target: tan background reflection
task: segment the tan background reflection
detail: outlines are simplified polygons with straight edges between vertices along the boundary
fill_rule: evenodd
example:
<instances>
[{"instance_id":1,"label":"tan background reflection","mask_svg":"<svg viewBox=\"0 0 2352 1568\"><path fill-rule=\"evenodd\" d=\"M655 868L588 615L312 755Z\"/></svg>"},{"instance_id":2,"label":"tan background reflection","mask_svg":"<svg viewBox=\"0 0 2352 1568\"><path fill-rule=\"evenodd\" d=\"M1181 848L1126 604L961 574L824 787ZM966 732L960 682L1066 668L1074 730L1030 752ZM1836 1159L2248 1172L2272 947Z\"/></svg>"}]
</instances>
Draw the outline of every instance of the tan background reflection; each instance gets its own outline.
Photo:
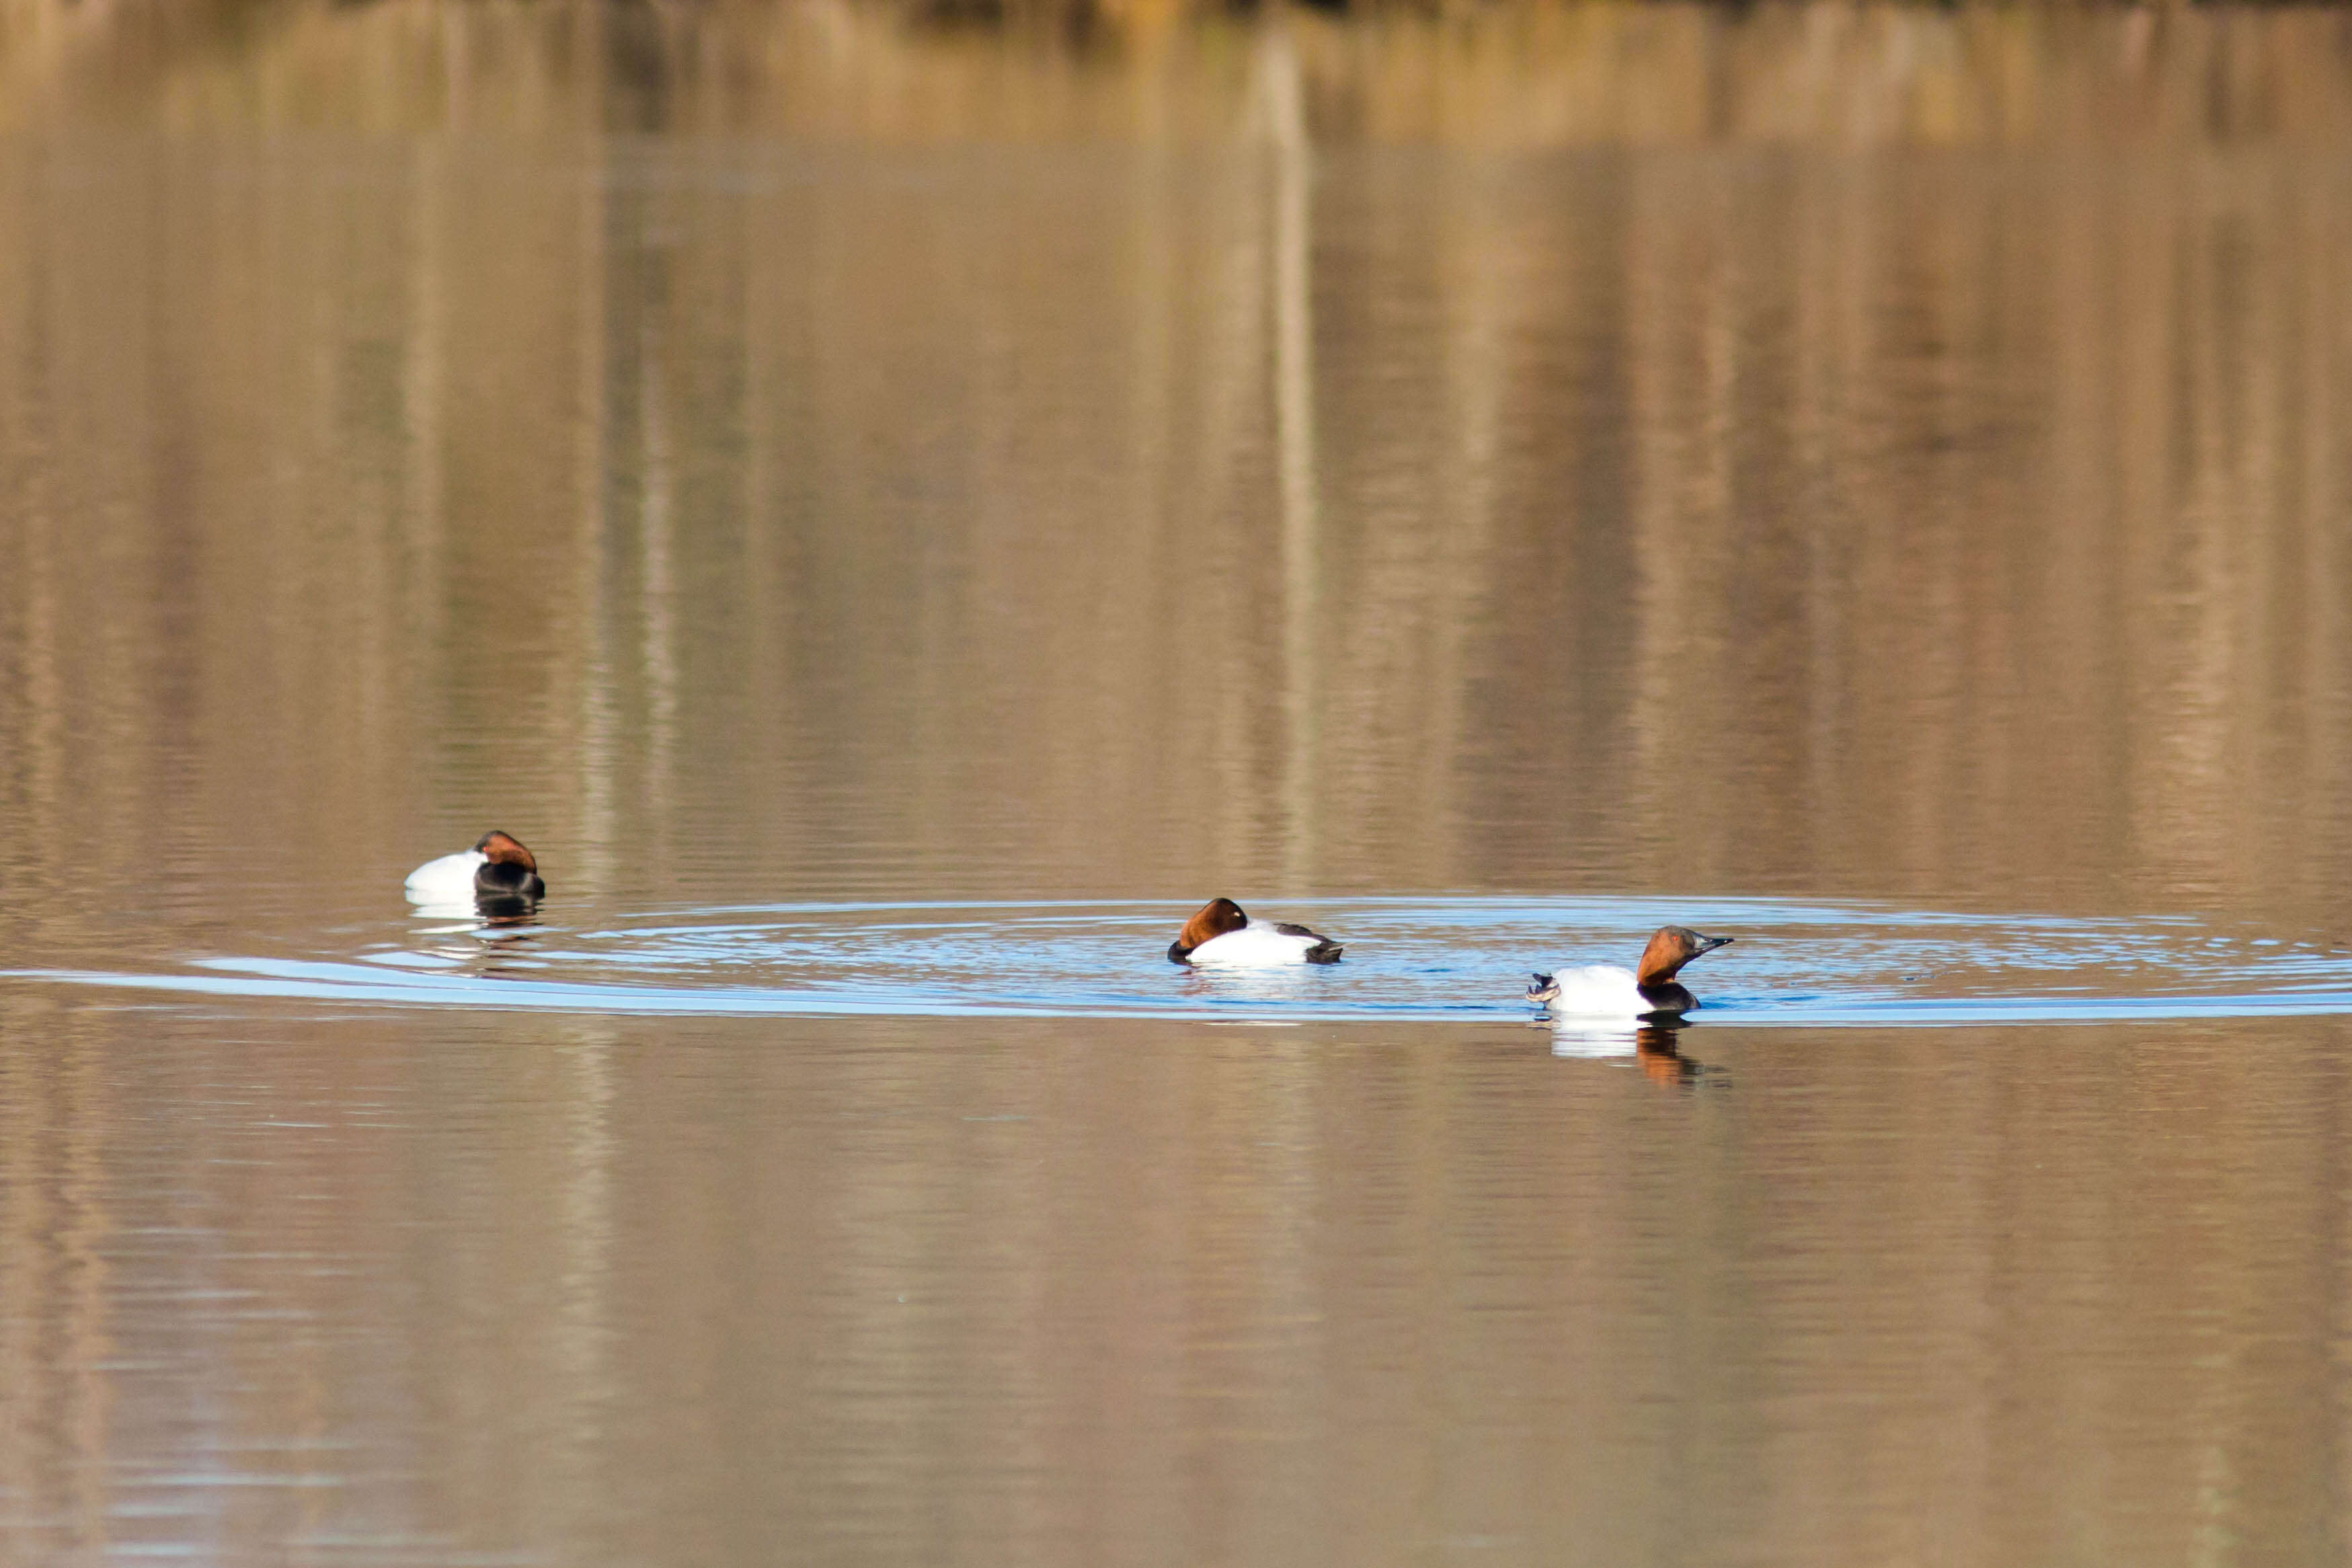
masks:
<instances>
[{"instance_id":1,"label":"tan background reflection","mask_svg":"<svg viewBox=\"0 0 2352 1568\"><path fill-rule=\"evenodd\" d=\"M251 11L244 32L138 8L25 9L4 56L16 133L0 145L1 795L20 879L169 847L157 879L272 880L272 845L328 842L355 884L496 819L560 851L572 889L1192 893L1210 880L1285 892L1487 886L1833 890L1955 901L2138 907L2257 901L2325 922L2347 833L2344 535L2352 175L2334 153L2352 98L2333 15L1615 10L1433 26L1151 26L1140 12L1091 53L827 9L692 12L398 5Z\"/></svg>"},{"instance_id":2,"label":"tan background reflection","mask_svg":"<svg viewBox=\"0 0 2352 1568\"><path fill-rule=\"evenodd\" d=\"M1616 7L1203 21L1145 0L977 28L848 7L0 4L0 967L175 968L208 955L401 942L398 874L495 823L539 847L556 890L544 944L632 900L1270 895L1486 888L1844 896L1997 909L2190 910L2338 935L2351 819L2352 168L2347 17L2327 12ZM76 992L0 974L0 1561L80 1561L159 1546L208 1561L375 1563L842 1562L2334 1563L2346 1541L2346 1026L2336 1017L2053 1030L1691 1030L1683 1068L1552 1058L1549 1030L826 1019L666 1021Z\"/></svg>"}]
</instances>

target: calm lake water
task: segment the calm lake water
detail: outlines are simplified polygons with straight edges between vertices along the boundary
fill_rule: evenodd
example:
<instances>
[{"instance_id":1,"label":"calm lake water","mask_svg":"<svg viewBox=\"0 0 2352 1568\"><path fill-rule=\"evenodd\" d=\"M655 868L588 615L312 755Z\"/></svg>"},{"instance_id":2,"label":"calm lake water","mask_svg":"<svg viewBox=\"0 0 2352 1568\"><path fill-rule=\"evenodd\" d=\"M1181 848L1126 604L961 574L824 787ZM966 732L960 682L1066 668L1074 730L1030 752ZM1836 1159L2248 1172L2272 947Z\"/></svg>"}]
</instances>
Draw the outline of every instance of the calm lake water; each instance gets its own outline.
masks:
<instances>
[{"instance_id":1,"label":"calm lake water","mask_svg":"<svg viewBox=\"0 0 2352 1568\"><path fill-rule=\"evenodd\" d=\"M5 0L0 26L0 1562L417 1564L2336 1563L2352 1544L2352 24L2333 14L1585 9L1545 17L1180 23L1116 7L1087 39L912 26L863 11L440 5L54 8ZM1686 976L1710 1005L1676 1036L1556 1028L1519 997L1530 969L1629 959L1664 920L1737 936ZM534 847L553 892L534 924L413 913L402 875L496 826ZM1236 979L1164 961L1182 917L1217 893L1345 939L1338 967Z\"/></svg>"}]
</instances>

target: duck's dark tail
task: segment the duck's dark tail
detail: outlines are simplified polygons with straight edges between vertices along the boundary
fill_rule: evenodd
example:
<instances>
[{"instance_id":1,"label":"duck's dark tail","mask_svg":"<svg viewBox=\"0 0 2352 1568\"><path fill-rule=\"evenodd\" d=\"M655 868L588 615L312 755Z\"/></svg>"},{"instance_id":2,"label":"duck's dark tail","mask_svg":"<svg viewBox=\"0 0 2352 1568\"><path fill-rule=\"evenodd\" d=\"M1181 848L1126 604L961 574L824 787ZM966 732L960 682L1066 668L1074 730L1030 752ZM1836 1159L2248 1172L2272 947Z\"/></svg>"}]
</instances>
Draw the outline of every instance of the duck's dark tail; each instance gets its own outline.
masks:
<instances>
[{"instance_id":1,"label":"duck's dark tail","mask_svg":"<svg viewBox=\"0 0 2352 1568\"><path fill-rule=\"evenodd\" d=\"M1306 962L1312 963L1329 963L1339 962L1344 951L1341 943L1303 926L1290 923L1277 923L1275 929L1282 934L1313 939L1315 943L1307 949L1304 955Z\"/></svg>"}]
</instances>

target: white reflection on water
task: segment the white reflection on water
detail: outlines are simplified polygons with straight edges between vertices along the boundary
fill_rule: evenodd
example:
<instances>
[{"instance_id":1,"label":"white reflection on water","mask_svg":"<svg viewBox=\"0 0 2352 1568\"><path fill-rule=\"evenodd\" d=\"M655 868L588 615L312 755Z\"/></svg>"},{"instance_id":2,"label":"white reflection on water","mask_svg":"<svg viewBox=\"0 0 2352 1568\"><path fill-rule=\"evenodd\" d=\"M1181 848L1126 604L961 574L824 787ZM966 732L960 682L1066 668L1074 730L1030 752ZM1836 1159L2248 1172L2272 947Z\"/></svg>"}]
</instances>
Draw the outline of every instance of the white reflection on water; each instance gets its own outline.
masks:
<instances>
[{"instance_id":1,"label":"white reflection on water","mask_svg":"<svg viewBox=\"0 0 2352 1568\"><path fill-rule=\"evenodd\" d=\"M1639 1048L1639 1029L1631 1020L1621 1025L1586 1019L1561 1019L1552 1026L1551 1054L1565 1058L1612 1058L1634 1056Z\"/></svg>"},{"instance_id":2,"label":"white reflection on water","mask_svg":"<svg viewBox=\"0 0 2352 1568\"><path fill-rule=\"evenodd\" d=\"M556 1013L1203 1018L1256 1021L1524 1021L1524 974L1566 963L1628 962L1654 926L1676 920L1736 932L1741 941L1692 973L1704 1008L1694 1021L1776 1026L2048 1023L2352 1013L2352 955L2250 928L2224 928L2185 918L2001 917L1787 900L1458 898L1318 900L1291 910L1349 943L1341 964L1278 972L1216 973L1168 963L1163 943L1189 907L1154 901L814 903L666 909L565 925L441 923L423 931L366 928L342 951L200 957L175 970L24 970L19 977L192 994L290 997L341 1004L515 1008ZM1624 1054L1632 1036L1612 1033L1600 1054Z\"/></svg>"}]
</instances>

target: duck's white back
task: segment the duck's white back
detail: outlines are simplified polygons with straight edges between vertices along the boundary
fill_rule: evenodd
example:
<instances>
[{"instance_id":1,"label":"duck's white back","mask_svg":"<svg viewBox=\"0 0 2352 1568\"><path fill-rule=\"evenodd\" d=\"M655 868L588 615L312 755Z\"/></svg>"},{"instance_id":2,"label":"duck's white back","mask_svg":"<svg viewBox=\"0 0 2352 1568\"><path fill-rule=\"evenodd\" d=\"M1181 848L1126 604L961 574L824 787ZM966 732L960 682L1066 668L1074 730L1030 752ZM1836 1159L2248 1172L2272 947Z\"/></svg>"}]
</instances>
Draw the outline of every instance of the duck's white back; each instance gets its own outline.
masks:
<instances>
[{"instance_id":1,"label":"duck's white back","mask_svg":"<svg viewBox=\"0 0 2352 1568\"><path fill-rule=\"evenodd\" d=\"M1192 950L1188 960L1195 965L1242 967L1263 967L1307 963L1306 953L1318 939L1283 933L1268 926L1251 925L1218 936Z\"/></svg>"},{"instance_id":2,"label":"duck's white back","mask_svg":"<svg viewBox=\"0 0 2352 1568\"><path fill-rule=\"evenodd\" d=\"M1554 978L1559 991L1546 1005L1555 1017L1634 1018L1653 1010L1655 1005L1642 996L1633 972L1612 966L1586 966L1556 972Z\"/></svg>"},{"instance_id":3,"label":"duck's white back","mask_svg":"<svg viewBox=\"0 0 2352 1568\"><path fill-rule=\"evenodd\" d=\"M436 858L411 871L404 886L407 896L414 902L438 904L472 903L476 891L475 879L477 868L487 862L488 857L478 850L468 850Z\"/></svg>"}]
</instances>

